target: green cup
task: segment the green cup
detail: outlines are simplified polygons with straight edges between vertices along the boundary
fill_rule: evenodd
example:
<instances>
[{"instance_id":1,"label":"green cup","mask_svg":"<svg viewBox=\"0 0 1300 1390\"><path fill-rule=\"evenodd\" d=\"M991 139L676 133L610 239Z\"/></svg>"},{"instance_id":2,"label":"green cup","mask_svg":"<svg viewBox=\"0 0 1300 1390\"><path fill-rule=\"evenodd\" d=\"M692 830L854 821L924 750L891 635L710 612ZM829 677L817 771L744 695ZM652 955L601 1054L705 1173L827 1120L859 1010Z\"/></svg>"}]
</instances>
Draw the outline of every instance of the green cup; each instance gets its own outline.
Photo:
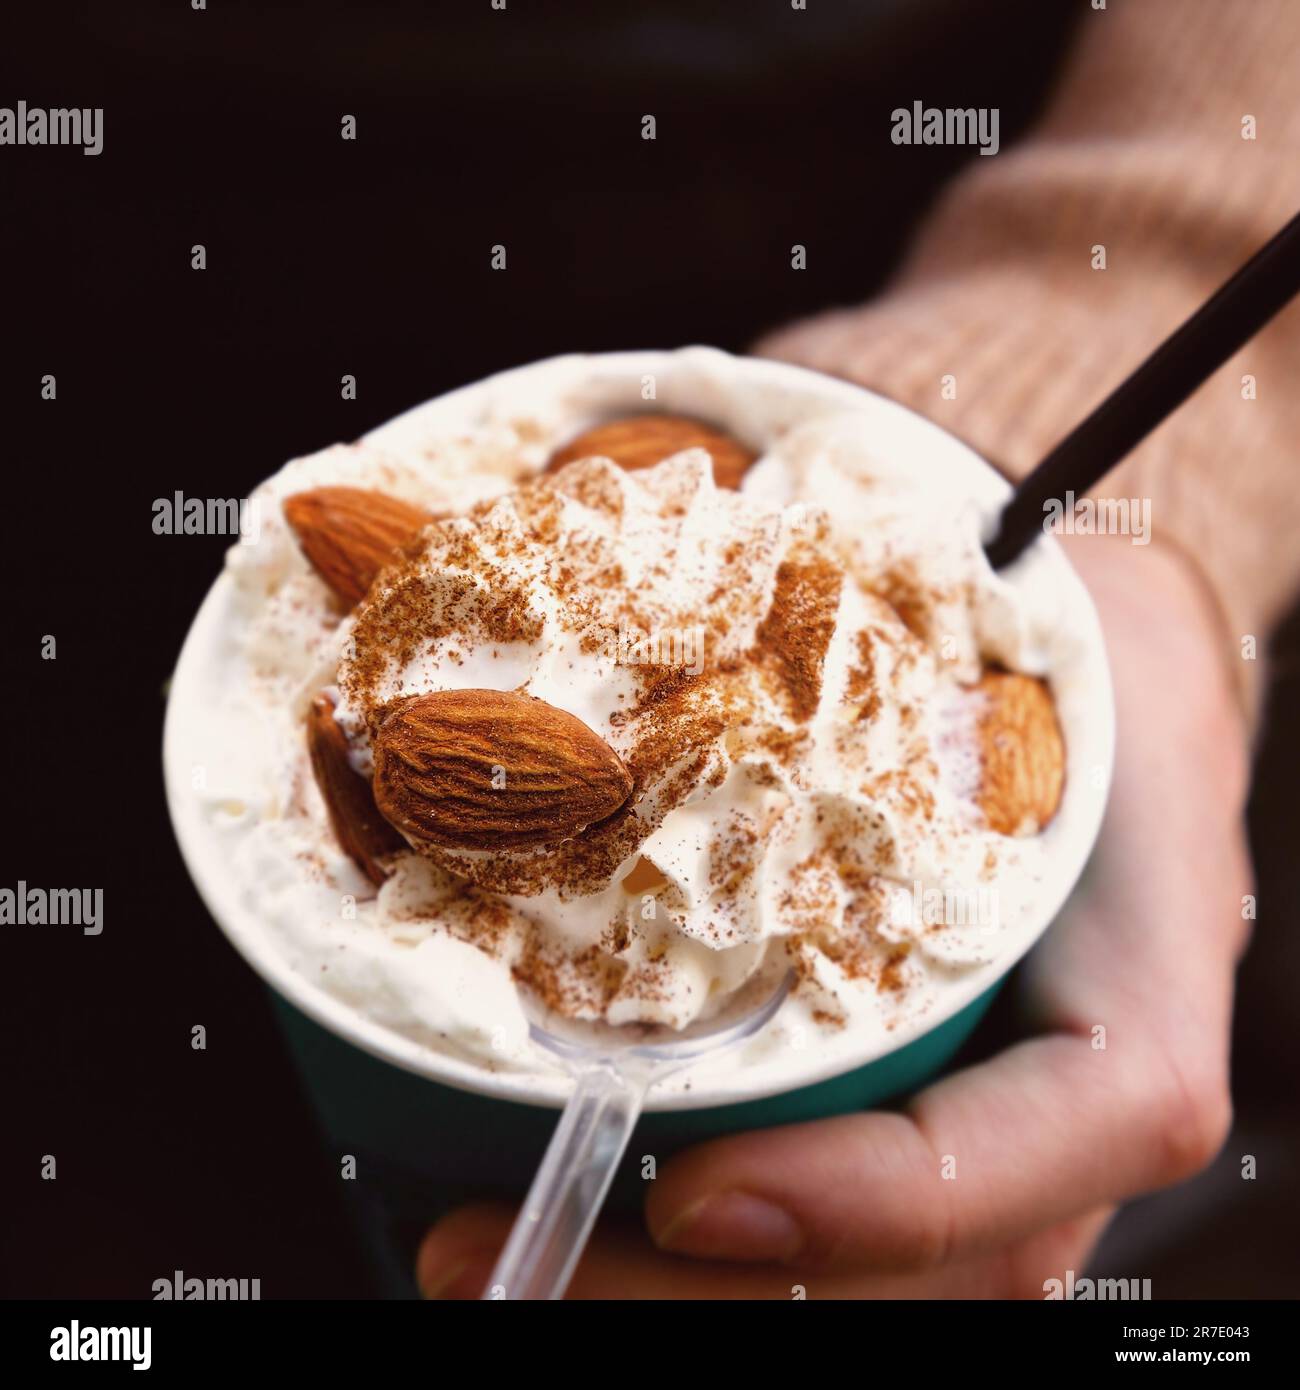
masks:
<instances>
[{"instance_id":1,"label":"green cup","mask_svg":"<svg viewBox=\"0 0 1300 1390\"><path fill-rule=\"evenodd\" d=\"M455 1089L388 1064L350 1045L272 992L277 1015L331 1151L356 1158L356 1187L347 1193L376 1277L389 1297L414 1297L411 1269L418 1235L444 1212L464 1202L482 1199L521 1200L537 1168L557 1120L556 1110ZM755 1100L701 1109L642 1113L621 1163L606 1205L613 1211L638 1211L653 1168L683 1148L721 1135L857 1112L913 1092L942 1071L972 1033L1002 985L1000 980L953 1016L897 1050L867 1064L819 1082Z\"/></svg>"}]
</instances>

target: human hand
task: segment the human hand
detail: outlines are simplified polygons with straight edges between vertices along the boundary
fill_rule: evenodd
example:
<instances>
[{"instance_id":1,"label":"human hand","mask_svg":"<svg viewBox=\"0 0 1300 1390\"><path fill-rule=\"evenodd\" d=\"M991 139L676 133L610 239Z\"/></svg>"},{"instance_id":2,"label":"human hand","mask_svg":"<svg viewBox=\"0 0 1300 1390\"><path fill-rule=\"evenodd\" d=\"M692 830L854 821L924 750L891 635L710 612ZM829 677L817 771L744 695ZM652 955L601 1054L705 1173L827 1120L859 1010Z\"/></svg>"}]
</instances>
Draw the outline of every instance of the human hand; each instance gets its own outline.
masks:
<instances>
[{"instance_id":1,"label":"human hand","mask_svg":"<svg viewBox=\"0 0 1300 1390\"><path fill-rule=\"evenodd\" d=\"M1194 1175L1217 1153L1229 1128L1228 1048L1235 965L1247 938L1240 900L1252 887L1241 817L1248 773L1244 727L1228 682L1217 618L1195 572L1175 553L1091 536L1072 540L1070 551L1101 611L1115 680L1119 737L1107 816L1091 867L1057 923L1027 961L1020 981L1033 1036L988 1061L935 1082L897 1113L876 1111L723 1138L682 1153L666 1164L646 1195L644 1229L608 1223L597 1231L572 1282L569 1298L785 1298L799 1285L813 1298L1043 1296L1043 1281L1083 1269L1090 1250L1118 1202ZM483 1205L454 1211L429 1232L419 1253L418 1278L427 1295L448 1298L479 1297L514 1218L507 1207ZM944 1155L955 1156L956 1179L940 1176ZM1095 1026L1105 1028L1105 1050L1093 1046Z\"/></svg>"}]
</instances>

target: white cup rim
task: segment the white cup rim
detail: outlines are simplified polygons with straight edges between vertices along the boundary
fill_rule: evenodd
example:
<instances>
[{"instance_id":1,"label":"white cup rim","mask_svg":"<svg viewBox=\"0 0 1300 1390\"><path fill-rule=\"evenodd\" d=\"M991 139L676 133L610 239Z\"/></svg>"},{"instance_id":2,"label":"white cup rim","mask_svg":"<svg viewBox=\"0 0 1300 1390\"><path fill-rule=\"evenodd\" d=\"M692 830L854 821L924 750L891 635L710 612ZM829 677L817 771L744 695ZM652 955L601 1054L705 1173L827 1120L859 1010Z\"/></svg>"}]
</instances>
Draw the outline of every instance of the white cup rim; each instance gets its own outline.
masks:
<instances>
[{"instance_id":1,"label":"white cup rim","mask_svg":"<svg viewBox=\"0 0 1300 1390\"><path fill-rule=\"evenodd\" d=\"M482 1095L548 1108L563 1105L564 1083L539 1093L537 1074L497 1073L437 1051L372 1020L297 972L261 928L257 914L243 899L223 863L216 836L189 787L190 757L180 717L201 701L200 673L205 653L211 650L234 596L233 582L223 570L206 594L182 646L171 684L163 741L164 780L171 819L184 860L204 903L224 934L264 980L308 1018L374 1057L425 1078ZM1068 846L1071 874L1061 876L1061 890L1041 903L1041 918L1016 949L972 970L931 1012L882 1039L872 1038L856 1053L817 1063L815 1051L797 1079L744 1090L733 1085L706 1083L683 1093L650 1094L649 1111L682 1111L743 1103L817 1084L887 1057L950 1020L996 984L1035 943L1057 915L1083 869L1101 826L1105 794L1079 800ZM984 460L938 425L871 391L800 367L765 359L727 356L728 363L756 386L817 396L829 404L866 410L925 445L973 464L990 476L982 488L990 497L1005 498L1010 487ZM564 361L579 361L600 372L631 377L664 369L667 360L689 353L704 361L725 356L707 348L606 353L548 360L511 369L413 407L365 436L366 441L398 447L445 420L471 417L481 395ZM1103 770L1102 786L1109 787L1114 755L1114 708L1099 620L1086 589L1052 536L1036 541L1059 576L1071 621L1081 624L1090 663L1089 766Z\"/></svg>"}]
</instances>

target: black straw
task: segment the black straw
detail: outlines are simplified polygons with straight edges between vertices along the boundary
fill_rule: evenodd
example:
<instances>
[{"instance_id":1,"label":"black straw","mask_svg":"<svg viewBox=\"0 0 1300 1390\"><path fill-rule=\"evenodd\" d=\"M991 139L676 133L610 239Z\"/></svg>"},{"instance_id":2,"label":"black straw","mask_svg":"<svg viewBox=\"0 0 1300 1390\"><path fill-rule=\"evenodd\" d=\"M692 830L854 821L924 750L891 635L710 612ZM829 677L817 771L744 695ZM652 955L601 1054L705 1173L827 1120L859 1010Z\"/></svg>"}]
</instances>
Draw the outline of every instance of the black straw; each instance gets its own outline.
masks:
<instances>
[{"instance_id":1,"label":"black straw","mask_svg":"<svg viewBox=\"0 0 1300 1390\"><path fill-rule=\"evenodd\" d=\"M1001 514L998 533L985 547L990 564L998 570L1015 560L1044 529L1045 504L1071 491L1081 497L1157 426L1300 291L1300 218L1298 214L1244 265L1021 481Z\"/></svg>"}]
</instances>

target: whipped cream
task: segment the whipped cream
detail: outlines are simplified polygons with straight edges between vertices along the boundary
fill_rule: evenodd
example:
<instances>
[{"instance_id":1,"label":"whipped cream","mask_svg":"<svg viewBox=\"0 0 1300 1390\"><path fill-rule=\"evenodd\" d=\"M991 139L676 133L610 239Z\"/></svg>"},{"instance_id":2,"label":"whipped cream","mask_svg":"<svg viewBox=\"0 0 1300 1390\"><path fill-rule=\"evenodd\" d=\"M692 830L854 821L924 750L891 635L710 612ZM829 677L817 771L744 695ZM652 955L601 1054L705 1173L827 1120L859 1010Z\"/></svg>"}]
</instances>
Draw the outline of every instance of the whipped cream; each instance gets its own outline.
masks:
<instances>
[{"instance_id":1,"label":"whipped cream","mask_svg":"<svg viewBox=\"0 0 1300 1390\"><path fill-rule=\"evenodd\" d=\"M298 976L390 1031L455 1063L520 1077L531 1094L560 1094L565 1081L528 1038L520 986L577 1016L686 1025L774 961L793 964L798 985L759 1037L666 1083L671 1092L745 1073L748 1088L787 1085L817 1054L819 1070L883 1051L975 991L1024 950L1075 878L1100 813L1075 756L1108 756L1107 732L1087 725L1099 671L1096 631L1075 621L1053 558L1031 555L1004 578L989 570L979 540L1003 485L980 469L903 450L849 392L759 392L722 353L663 354L661 407L714 418L761 452L738 493L716 488L707 451L693 448L638 473L594 457L539 477L551 452L599 417L626 412L627 373L593 374L590 359L560 359L477 389L474 411L400 419L372 439L291 462L256 492L266 521L258 545L233 547L212 742L222 750L200 795L206 819L270 949ZM310 699L329 688L359 771L367 771L375 720L393 699L453 688L521 689L577 716L622 756L635 784L626 812L559 846L495 852L411 849L377 892L337 847L308 763L301 727ZM989 831L975 802L979 779L974 683L988 664L1050 677L1070 755L1065 804L1043 835L1013 840ZM280 517L280 499L326 483L376 488L440 514L417 554L342 621Z\"/></svg>"}]
</instances>

